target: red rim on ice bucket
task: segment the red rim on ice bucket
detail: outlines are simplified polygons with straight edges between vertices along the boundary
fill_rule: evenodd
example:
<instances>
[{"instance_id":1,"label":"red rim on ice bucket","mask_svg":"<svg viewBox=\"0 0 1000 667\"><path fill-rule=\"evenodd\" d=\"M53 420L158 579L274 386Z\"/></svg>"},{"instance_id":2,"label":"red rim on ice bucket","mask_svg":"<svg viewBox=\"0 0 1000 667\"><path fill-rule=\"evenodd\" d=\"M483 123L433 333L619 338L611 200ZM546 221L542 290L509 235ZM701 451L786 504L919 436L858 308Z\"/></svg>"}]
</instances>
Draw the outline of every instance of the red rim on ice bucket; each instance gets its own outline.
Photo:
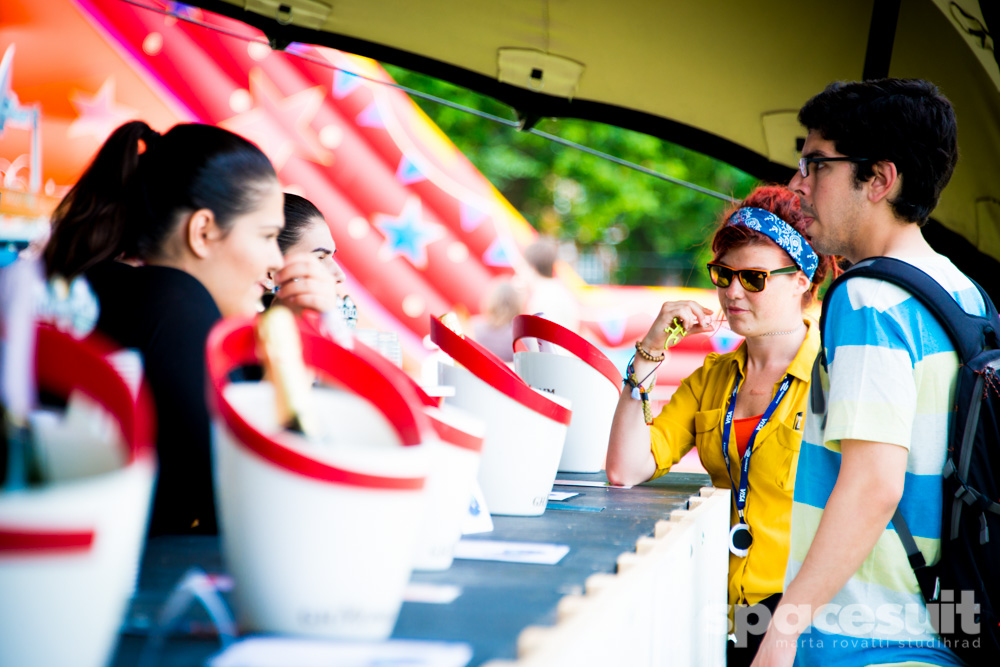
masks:
<instances>
[{"instance_id":1,"label":"red rim on ice bucket","mask_svg":"<svg viewBox=\"0 0 1000 667\"><path fill-rule=\"evenodd\" d=\"M430 336L432 341L459 363L481 380L520 404L561 424L568 425L571 420L571 410L547 398L533 389L495 355L472 339L460 336L446 326L437 318L432 316Z\"/></svg>"},{"instance_id":2,"label":"red rim on ice bucket","mask_svg":"<svg viewBox=\"0 0 1000 667\"><path fill-rule=\"evenodd\" d=\"M38 387L66 399L73 390L80 391L105 408L119 423L127 452L126 462L131 463L140 457L153 456L154 412L148 386L143 382L135 400L121 375L101 355L115 348L96 341L81 341L48 326L40 326L37 331L36 361L35 365ZM95 529L78 527L62 529L9 526L0 526L0 554L8 555L17 554L62 553L90 550L95 538Z\"/></svg>"},{"instance_id":3,"label":"red rim on ice bucket","mask_svg":"<svg viewBox=\"0 0 1000 667\"><path fill-rule=\"evenodd\" d=\"M355 339L353 343L353 351L358 355L387 375L391 374L399 378L403 382L411 387L422 405L429 407L440 407L441 398L428 395L412 378L374 349Z\"/></svg>"},{"instance_id":4,"label":"red rim on ice bucket","mask_svg":"<svg viewBox=\"0 0 1000 667\"><path fill-rule=\"evenodd\" d=\"M374 349L354 338L350 351L376 367L384 374L390 374L395 376L413 389L417 396L418 401L423 405L433 407L440 407L442 398L429 396L412 378ZM301 330L316 334L327 340L332 339L320 322L314 311L305 311L299 319Z\"/></svg>"},{"instance_id":5,"label":"red rim on ice bucket","mask_svg":"<svg viewBox=\"0 0 1000 667\"><path fill-rule=\"evenodd\" d=\"M565 349L595 369L610 381L620 394L623 379L617 368L604 353L581 336L550 320L533 315L517 315L513 321L513 336L515 345L522 338L535 338L555 344Z\"/></svg>"},{"instance_id":6,"label":"red rim on ice bucket","mask_svg":"<svg viewBox=\"0 0 1000 667\"><path fill-rule=\"evenodd\" d=\"M412 388L420 404L424 405L424 413L429 417L431 426L442 440L455 446L477 452L481 452L484 438L469 433L449 423L446 415L439 410L443 399L439 397L432 397L409 376L374 349L356 339L352 341L353 346L352 351L380 371L383 375L396 377L403 383ZM329 339L317 325L308 319L303 318L304 324L323 337Z\"/></svg>"},{"instance_id":7,"label":"red rim on ice bucket","mask_svg":"<svg viewBox=\"0 0 1000 667\"><path fill-rule=\"evenodd\" d=\"M425 477L389 477L356 472L313 459L296 450L270 439L246 422L225 398L224 389L228 383L228 374L240 367L258 363L258 358L252 318L228 318L218 323L209 334L206 352L210 395L215 409L235 436L237 441L260 457L285 470L320 481L364 487L394 490L414 490L424 488ZM383 375L369 362L318 334L300 321L299 330L305 363L329 380L345 387L370 401L387 419L399 436L403 445L416 445L424 441L431 428L425 415L419 410L397 408L418 404L411 389L392 377Z\"/></svg>"},{"instance_id":8,"label":"red rim on ice bucket","mask_svg":"<svg viewBox=\"0 0 1000 667\"><path fill-rule=\"evenodd\" d=\"M440 438L449 444L475 452L482 452L484 440L483 436L474 435L448 422L448 415L439 408L428 407L424 410L430 420L432 426Z\"/></svg>"},{"instance_id":9,"label":"red rim on ice bucket","mask_svg":"<svg viewBox=\"0 0 1000 667\"><path fill-rule=\"evenodd\" d=\"M448 443L464 449L481 452L483 444L483 438L469 433L450 423L446 414L440 410L441 399L429 395L409 376L375 350L357 340L353 341L355 353L370 363L385 375L392 375L411 387L424 408L424 412L428 417L434 430L441 439Z\"/></svg>"}]
</instances>

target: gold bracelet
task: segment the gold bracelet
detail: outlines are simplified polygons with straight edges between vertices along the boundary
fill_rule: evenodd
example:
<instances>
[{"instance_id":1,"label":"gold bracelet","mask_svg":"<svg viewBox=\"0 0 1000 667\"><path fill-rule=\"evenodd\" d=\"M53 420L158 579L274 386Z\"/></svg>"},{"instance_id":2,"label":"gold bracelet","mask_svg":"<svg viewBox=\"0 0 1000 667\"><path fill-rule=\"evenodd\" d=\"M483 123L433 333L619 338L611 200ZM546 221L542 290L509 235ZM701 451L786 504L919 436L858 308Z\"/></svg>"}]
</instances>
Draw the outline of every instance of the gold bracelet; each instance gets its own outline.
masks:
<instances>
[{"instance_id":1,"label":"gold bracelet","mask_svg":"<svg viewBox=\"0 0 1000 667\"><path fill-rule=\"evenodd\" d=\"M643 348L640 340L636 340L635 347L638 355L643 359L648 361L657 363L662 362L665 358L665 353L662 353L658 356L654 356Z\"/></svg>"}]
</instances>

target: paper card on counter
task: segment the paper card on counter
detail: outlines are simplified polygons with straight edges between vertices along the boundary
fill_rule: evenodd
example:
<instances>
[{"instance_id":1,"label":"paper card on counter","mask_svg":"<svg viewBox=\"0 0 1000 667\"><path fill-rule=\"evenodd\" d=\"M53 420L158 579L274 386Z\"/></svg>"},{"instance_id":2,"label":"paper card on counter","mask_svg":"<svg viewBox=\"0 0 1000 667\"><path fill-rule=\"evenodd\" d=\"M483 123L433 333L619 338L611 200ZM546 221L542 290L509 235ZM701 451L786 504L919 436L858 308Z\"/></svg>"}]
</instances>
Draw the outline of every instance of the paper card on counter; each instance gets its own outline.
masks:
<instances>
[{"instance_id":1,"label":"paper card on counter","mask_svg":"<svg viewBox=\"0 0 1000 667\"><path fill-rule=\"evenodd\" d=\"M546 509L549 510L576 511L581 512L600 512L606 509L602 506L588 506L565 504L560 504L548 503Z\"/></svg>"},{"instance_id":2,"label":"paper card on counter","mask_svg":"<svg viewBox=\"0 0 1000 667\"><path fill-rule=\"evenodd\" d=\"M465 667L472 658L473 652L471 645L457 642L406 640L390 640L383 642L344 642L271 636L265 637L251 637L238 642L210 659L208 667L273 667L277 665L284 667L328 667L333 664L342 667L382 667L386 665L405 665L409 667Z\"/></svg>"},{"instance_id":3,"label":"paper card on counter","mask_svg":"<svg viewBox=\"0 0 1000 667\"><path fill-rule=\"evenodd\" d=\"M494 528L493 522L486 503L485 497L477 480L474 484L472 497L470 501L469 511L462 524L462 534L464 535L491 532Z\"/></svg>"},{"instance_id":4,"label":"paper card on counter","mask_svg":"<svg viewBox=\"0 0 1000 667\"><path fill-rule=\"evenodd\" d=\"M412 602L436 604L449 604L455 600L461 593L462 589L458 586L446 584L436 584L411 581L407 586L404 592L404 601L408 602Z\"/></svg>"},{"instance_id":5,"label":"paper card on counter","mask_svg":"<svg viewBox=\"0 0 1000 667\"><path fill-rule=\"evenodd\" d=\"M632 488L631 485L614 485L606 482L586 480L572 480L556 479L554 482L554 486L568 486L589 487L616 488L627 489Z\"/></svg>"},{"instance_id":6,"label":"paper card on counter","mask_svg":"<svg viewBox=\"0 0 1000 667\"><path fill-rule=\"evenodd\" d=\"M484 560L538 564L557 564L569 551L569 545L543 543L518 542L487 540L463 540L458 541L453 556L460 559Z\"/></svg>"},{"instance_id":7,"label":"paper card on counter","mask_svg":"<svg viewBox=\"0 0 1000 667\"><path fill-rule=\"evenodd\" d=\"M579 492L572 492L550 491L548 498L549 501L564 501L576 496L580 495Z\"/></svg>"},{"instance_id":8,"label":"paper card on counter","mask_svg":"<svg viewBox=\"0 0 1000 667\"><path fill-rule=\"evenodd\" d=\"M442 398L447 398L455 396L455 389L453 386L434 384L429 385L421 384L420 387L428 396Z\"/></svg>"}]
</instances>

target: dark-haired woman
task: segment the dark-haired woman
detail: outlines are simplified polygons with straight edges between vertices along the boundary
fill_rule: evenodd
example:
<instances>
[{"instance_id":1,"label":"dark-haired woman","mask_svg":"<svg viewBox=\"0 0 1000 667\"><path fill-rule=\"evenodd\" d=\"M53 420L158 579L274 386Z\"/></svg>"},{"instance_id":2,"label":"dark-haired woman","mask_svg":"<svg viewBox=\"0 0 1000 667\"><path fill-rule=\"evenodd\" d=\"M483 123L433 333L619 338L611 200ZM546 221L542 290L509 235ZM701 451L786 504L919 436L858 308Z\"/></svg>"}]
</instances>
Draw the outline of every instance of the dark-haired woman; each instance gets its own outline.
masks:
<instances>
[{"instance_id":1,"label":"dark-haired woman","mask_svg":"<svg viewBox=\"0 0 1000 667\"><path fill-rule=\"evenodd\" d=\"M335 258L337 248L329 227L319 209L307 199L291 193L284 193L284 227L278 237L278 243L286 264L278 273L271 276L274 284L283 286L276 297L284 304L298 310L308 309L320 312L327 312L341 307L345 275Z\"/></svg>"},{"instance_id":2,"label":"dark-haired woman","mask_svg":"<svg viewBox=\"0 0 1000 667\"><path fill-rule=\"evenodd\" d=\"M756 189L736 209L729 212L712 239L714 258L708 268L729 327L745 339L733 353L707 355L703 366L685 379L658 416L647 422L642 405L665 353L669 330L677 318L690 335L712 331L713 311L693 301L665 302L650 329L638 344L612 425L606 466L609 482L634 485L664 474L694 446L715 486L732 489L728 598L740 647L729 645L728 665L751 664L762 636L749 634L748 627L764 627L780 597L788 555L793 489L812 367L819 348L818 327L804 313L833 263L830 258L817 255L799 232L803 222L796 196L784 187L768 186ZM755 626L757 613L764 613L763 621Z\"/></svg>"},{"instance_id":3,"label":"dark-haired woman","mask_svg":"<svg viewBox=\"0 0 1000 667\"><path fill-rule=\"evenodd\" d=\"M312 202L301 196L291 193L284 193L284 209L285 225L278 238L279 247L284 255L288 256L301 253L308 253L314 255L333 277L336 283L341 285L345 280L345 276L335 258L337 248L328 224L320 211Z\"/></svg>"},{"instance_id":4,"label":"dark-haired woman","mask_svg":"<svg viewBox=\"0 0 1000 667\"><path fill-rule=\"evenodd\" d=\"M44 252L48 273L71 277L85 273L98 297L101 309L97 329L123 346L140 351L157 408L157 444L160 467L150 532L207 532L215 530L210 448L210 421L205 399L204 347L210 328L223 316L253 314L258 308L269 274L277 275L284 262L276 240L284 224L282 191L271 163L255 145L228 131L209 125L182 124L161 135L137 120L121 126L107 140L81 178L55 210L52 233Z\"/></svg>"}]
</instances>

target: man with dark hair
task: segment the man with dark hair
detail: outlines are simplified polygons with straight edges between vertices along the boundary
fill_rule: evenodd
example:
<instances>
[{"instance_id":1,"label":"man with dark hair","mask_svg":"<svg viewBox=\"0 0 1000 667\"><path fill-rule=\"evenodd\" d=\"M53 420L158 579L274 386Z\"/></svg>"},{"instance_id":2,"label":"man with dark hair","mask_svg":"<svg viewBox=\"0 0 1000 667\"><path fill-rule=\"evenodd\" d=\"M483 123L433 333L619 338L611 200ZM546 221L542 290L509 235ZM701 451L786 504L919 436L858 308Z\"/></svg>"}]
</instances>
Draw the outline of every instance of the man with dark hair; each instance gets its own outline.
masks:
<instances>
[{"instance_id":1,"label":"man with dark hair","mask_svg":"<svg viewBox=\"0 0 1000 667\"><path fill-rule=\"evenodd\" d=\"M952 106L933 84L919 80L885 79L857 84L835 83L805 104L799 115L800 123L820 136L834 141L839 152L849 156L864 156L866 160L853 162L855 189L871 178L878 161L888 161L894 164L898 173L902 175L900 192L889 201L897 220L924 225L951 177L957 160L957 124ZM804 149L803 157L810 157Z\"/></svg>"},{"instance_id":2,"label":"man with dark hair","mask_svg":"<svg viewBox=\"0 0 1000 667\"><path fill-rule=\"evenodd\" d=\"M820 374L826 414L808 412L797 472L793 506L791 545L784 596L772 619L754 665L962 664L937 634L891 517L898 506L928 564L940 558L941 479L959 361L952 343L931 312L907 292L890 283L861 277L849 280L826 304L827 320L822 351L827 371ZM934 207L957 161L956 121L950 102L926 81L887 79L860 83L835 83L806 103L798 118L809 131L790 188L797 193L808 224L804 233L818 252L841 255L852 262L875 256L892 256L917 266L948 290L966 312L982 315L986 307L974 285L948 259L932 251L920 229Z\"/></svg>"}]
</instances>

